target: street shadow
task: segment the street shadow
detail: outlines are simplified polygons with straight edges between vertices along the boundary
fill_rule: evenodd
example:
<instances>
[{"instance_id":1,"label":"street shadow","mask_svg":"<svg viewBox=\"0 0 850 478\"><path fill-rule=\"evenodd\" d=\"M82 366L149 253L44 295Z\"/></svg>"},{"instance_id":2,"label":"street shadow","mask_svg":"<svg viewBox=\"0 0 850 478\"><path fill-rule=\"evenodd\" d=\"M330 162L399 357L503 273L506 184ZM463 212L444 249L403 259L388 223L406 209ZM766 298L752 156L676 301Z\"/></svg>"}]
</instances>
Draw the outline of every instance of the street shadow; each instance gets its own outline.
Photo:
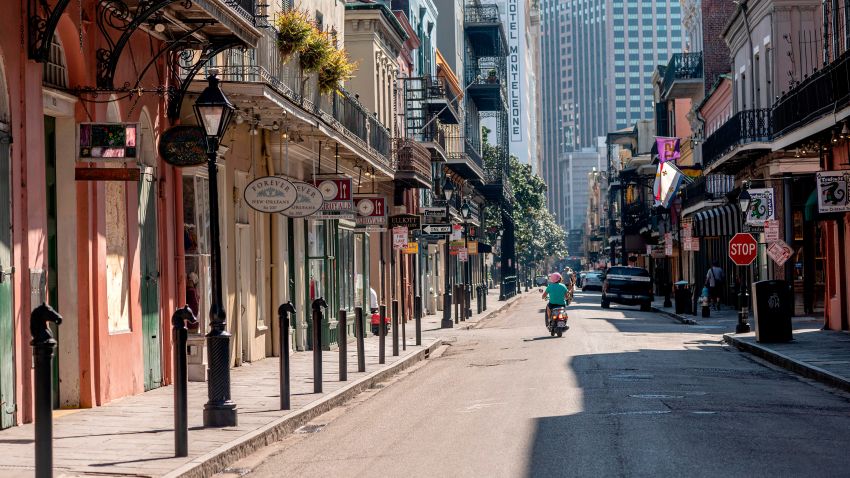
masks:
<instances>
[{"instance_id":1,"label":"street shadow","mask_svg":"<svg viewBox=\"0 0 850 478\"><path fill-rule=\"evenodd\" d=\"M686 350L640 350L620 353L579 355L566 362L560 383L551 383L552 394L564 390L566 402L576 403L575 390L579 390L578 413L533 418L531 439L524 477L676 476L700 477L733 476L812 476L846 476L847 457L839 447L824 447L828 443L846 443L850 438L850 401L798 380L786 372L765 367L727 352L717 344L693 344Z\"/></svg>"},{"instance_id":2,"label":"street shadow","mask_svg":"<svg viewBox=\"0 0 850 478\"><path fill-rule=\"evenodd\" d=\"M525 338L522 340L525 342L537 341L541 340L558 339L561 337L549 336L539 336L541 337Z\"/></svg>"}]
</instances>

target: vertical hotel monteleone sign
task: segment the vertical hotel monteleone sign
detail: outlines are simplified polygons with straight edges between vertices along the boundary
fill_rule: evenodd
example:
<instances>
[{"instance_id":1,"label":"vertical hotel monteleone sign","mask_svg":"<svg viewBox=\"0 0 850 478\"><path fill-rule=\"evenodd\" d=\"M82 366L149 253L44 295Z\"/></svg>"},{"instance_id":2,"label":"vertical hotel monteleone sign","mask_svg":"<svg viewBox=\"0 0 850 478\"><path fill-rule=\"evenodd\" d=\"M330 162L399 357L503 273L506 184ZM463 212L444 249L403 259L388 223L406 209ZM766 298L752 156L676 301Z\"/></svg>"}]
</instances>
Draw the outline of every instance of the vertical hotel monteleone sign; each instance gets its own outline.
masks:
<instances>
[{"instance_id":1,"label":"vertical hotel monteleone sign","mask_svg":"<svg viewBox=\"0 0 850 478\"><path fill-rule=\"evenodd\" d=\"M511 142L522 142L521 111L522 102L521 95L521 83L522 79L520 69L521 62L520 49L520 42L521 36L520 21L521 17L520 13L519 0L507 0L508 48L509 48L508 63L508 79L510 130L510 136Z\"/></svg>"}]
</instances>

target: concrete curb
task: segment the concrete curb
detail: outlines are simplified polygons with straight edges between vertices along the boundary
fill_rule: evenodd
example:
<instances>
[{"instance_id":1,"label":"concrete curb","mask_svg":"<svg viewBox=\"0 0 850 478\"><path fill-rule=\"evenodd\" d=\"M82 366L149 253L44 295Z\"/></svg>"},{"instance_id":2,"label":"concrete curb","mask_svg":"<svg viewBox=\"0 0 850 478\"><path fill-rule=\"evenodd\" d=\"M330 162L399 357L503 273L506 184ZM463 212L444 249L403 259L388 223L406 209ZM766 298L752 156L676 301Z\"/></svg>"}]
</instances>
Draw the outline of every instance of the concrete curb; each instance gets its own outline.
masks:
<instances>
[{"instance_id":1,"label":"concrete curb","mask_svg":"<svg viewBox=\"0 0 850 478\"><path fill-rule=\"evenodd\" d=\"M458 328L461 330L477 329L487 321L491 319L496 315L507 310L515 304L521 298L525 296L524 294L522 295L517 295L503 302L499 306L487 311L478 319L474 322L464 323Z\"/></svg>"},{"instance_id":2,"label":"concrete curb","mask_svg":"<svg viewBox=\"0 0 850 478\"><path fill-rule=\"evenodd\" d=\"M678 314L661 309L653 306L652 309L654 312L662 314L672 318L677 321L683 324L690 325L699 325L697 321Z\"/></svg>"},{"instance_id":3,"label":"concrete curb","mask_svg":"<svg viewBox=\"0 0 850 478\"><path fill-rule=\"evenodd\" d=\"M850 392L850 380L821 368L792 358L761 345L742 340L733 334L728 333L723 335L724 342L735 347L740 350L754 355L797 374L820 382L842 390L846 392Z\"/></svg>"},{"instance_id":4,"label":"concrete curb","mask_svg":"<svg viewBox=\"0 0 850 478\"><path fill-rule=\"evenodd\" d=\"M167 478L197 478L210 476L223 470L230 464L252 453L281 439L314 418L330 410L343 404L361 392L407 368L418 362L429 358L432 352L442 345L443 339L434 339L425 349L403 358L384 369L375 371L363 378L314 401L301 409L287 414L266 425L216 449L195 458L184 465L164 475Z\"/></svg>"}]
</instances>

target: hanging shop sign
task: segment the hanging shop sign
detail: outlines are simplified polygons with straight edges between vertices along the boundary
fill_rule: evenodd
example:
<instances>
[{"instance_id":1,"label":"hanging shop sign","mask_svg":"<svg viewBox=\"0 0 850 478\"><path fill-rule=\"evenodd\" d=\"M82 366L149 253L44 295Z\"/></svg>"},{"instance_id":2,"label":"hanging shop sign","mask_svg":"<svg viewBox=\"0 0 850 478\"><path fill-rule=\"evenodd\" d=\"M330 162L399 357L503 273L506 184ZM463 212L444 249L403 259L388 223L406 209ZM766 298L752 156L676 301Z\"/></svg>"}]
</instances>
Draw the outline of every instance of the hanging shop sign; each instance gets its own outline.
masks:
<instances>
[{"instance_id":1,"label":"hanging shop sign","mask_svg":"<svg viewBox=\"0 0 850 478\"><path fill-rule=\"evenodd\" d=\"M389 227L398 227L400 226L408 228L410 230L419 230L421 227L421 218L419 215L411 214L397 214L389 217Z\"/></svg>"},{"instance_id":2,"label":"hanging shop sign","mask_svg":"<svg viewBox=\"0 0 850 478\"><path fill-rule=\"evenodd\" d=\"M408 246L408 236L409 230L405 227L392 227L392 232L393 250L402 250Z\"/></svg>"},{"instance_id":3,"label":"hanging shop sign","mask_svg":"<svg viewBox=\"0 0 850 478\"><path fill-rule=\"evenodd\" d=\"M387 218L386 211L386 198L382 196L362 196L354 198L354 206L357 213L355 219L357 226L364 227L370 227L369 231L376 231L375 227L385 230Z\"/></svg>"},{"instance_id":4,"label":"hanging shop sign","mask_svg":"<svg viewBox=\"0 0 850 478\"><path fill-rule=\"evenodd\" d=\"M304 182L293 182L297 195L295 202L288 208L280 213L286 216L296 218L310 216L316 213L321 209L323 202L323 198L321 192L312 184Z\"/></svg>"},{"instance_id":5,"label":"hanging shop sign","mask_svg":"<svg viewBox=\"0 0 850 478\"><path fill-rule=\"evenodd\" d=\"M409 242L405 248L401 250L403 254L418 254L419 250L419 244L416 242Z\"/></svg>"},{"instance_id":6,"label":"hanging shop sign","mask_svg":"<svg viewBox=\"0 0 850 478\"><path fill-rule=\"evenodd\" d=\"M476 255L479 253L478 248L478 242L476 241L469 241L467 245L467 248L469 255Z\"/></svg>"},{"instance_id":7,"label":"hanging shop sign","mask_svg":"<svg viewBox=\"0 0 850 478\"><path fill-rule=\"evenodd\" d=\"M774 192L772 188L753 188L747 190L752 198L746 215L746 224L753 226L764 226L764 221L775 219L774 196Z\"/></svg>"},{"instance_id":8,"label":"hanging shop sign","mask_svg":"<svg viewBox=\"0 0 850 478\"><path fill-rule=\"evenodd\" d=\"M158 151L160 155L166 163L178 167L184 167L195 166L205 164L208 160L206 148L206 137L203 128L199 126L183 125L177 125L166 130L160 137Z\"/></svg>"},{"instance_id":9,"label":"hanging shop sign","mask_svg":"<svg viewBox=\"0 0 850 478\"><path fill-rule=\"evenodd\" d=\"M281 177L273 176L260 177L255 179L247 185L243 193L243 197L247 205L257 211L267 213L275 213L282 212L293 206L298 198L298 193L293 183Z\"/></svg>"},{"instance_id":10,"label":"hanging shop sign","mask_svg":"<svg viewBox=\"0 0 850 478\"><path fill-rule=\"evenodd\" d=\"M781 240L777 240L769 245L767 249L767 253L778 266L782 266L794 253L794 250L788 244Z\"/></svg>"},{"instance_id":11,"label":"hanging shop sign","mask_svg":"<svg viewBox=\"0 0 850 478\"><path fill-rule=\"evenodd\" d=\"M138 123L79 123L78 128L78 144L77 153L79 161L132 161L138 159Z\"/></svg>"},{"instance_id":12,"label":"hanging shop sign","mask_svg":"<svg viewBox=\"0 0 850 478\"><path fill-rule=\"evenodd\" d=\"M846 212L850 211L850 197L848 197L848 183L850 183L850 170L844 170L840 171L830 171L820 172L816 174L816 180L818 199L818 213L827 213Z\"/></svg>"},{"instance_id":13,"label":"hanging shop sign","mask_svg":"<svg viewBox=\"0 0 850 478\"><path fill-rule=\"evenodd\" d=\"M77 167L75 170L75 180L80 181L114 181L135 182L140 181L141 173L138 168L93 168Z\"/></svg>"},{"instance_id":14,"label":"hanging shop sign","mask_svg":"<svg viewBox=\"0 0 850 478\"><path fill-rule=\"evenodd\" d=\"M313 184L321 191L324 202L321 210L312 217L319 219L354 219L354 205L352 189L352 179L347 177L324 177L313 181Z\"/></svg>"}]
</instances>

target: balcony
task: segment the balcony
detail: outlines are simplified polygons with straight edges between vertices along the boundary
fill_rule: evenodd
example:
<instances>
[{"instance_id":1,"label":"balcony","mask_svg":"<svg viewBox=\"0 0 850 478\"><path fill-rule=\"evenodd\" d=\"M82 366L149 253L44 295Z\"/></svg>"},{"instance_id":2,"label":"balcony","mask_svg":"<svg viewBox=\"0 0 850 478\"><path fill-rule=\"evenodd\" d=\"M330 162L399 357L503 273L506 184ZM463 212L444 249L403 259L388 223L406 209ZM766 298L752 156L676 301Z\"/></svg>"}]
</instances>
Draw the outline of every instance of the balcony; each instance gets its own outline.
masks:
<instances>
[{"instance_id":1,"label":"balcony","mask_svg":"<svg viewBox=\"0 0 850 478\"><path fill-rule=\"evenodd\" d=\"M770 148L771 134L772 130L771 111L766 109L740 111L708 137L703 144L703 167L705 172L734 166L737 163Z\"/></svg>"},{"instance_id":2,"label":"balcony","mask_svg":"<svg viewBox=\"0 0 850 478\"><path fill-rule=\"evenodd\" d=\"M799 83L786 94L785 93L773 107L774 138L779 138L811 123L827 114L831 114L850 105L850 51L843 54L836 60Z\"/></svg>"},{"instance_id":3,"label":"balcony","mask_svg":"<svg viewBox=\"0 0 850 478\"><path fill-rule=\"evenodd\" d=\"M507 41L500 13L497 5L491 4L484 5L471 3L464 6L464 27L468 40L468 44L475 56L504 56L507 52Z\"/></svg>"},{"instance_id":4,"label":"balcony","mask_svg":"<svg viewBox=\"0 0 850 478\"><path fill-rule=\"evenodd\" d=\"M428 108L429 118L436 114L438 119L445 124L458 124L460 120L459 107L459 99L461 95L455 93L450 86L446 77L424 77L426 92L425 97L425 101Z\"/></svg>"},{"instance_id":5,"label":"balcony","mask_svg":"<svg viewBox=\"0 0 850 478\"><path fill-rule=\"evenodd\" d=\"M701 176L685 186L682 190L682 202L684 208L695 206L702 202L706 201L723 200L728 193L734 188L734 183L735 177L732 175L712 174L705 176Z\"/></svg>"},{"instance_id":6,"label":"balcony","mask_svg":"<svg viewBox=\"0 0 850 478\"><path fill-rule=\"evenodd\" d=\"M703 69L702 52L694 53L677 53L672 56L665 70L662 85L662 98L666 99L681 98L694 98L704 91Z\"/></svg>"},{"instance_id":7,"label":"balcony","mask_svg":"<svg viewBox=\"0 0 850 478\"><path fill-rule=\"evenodd\" d=\"M445 130L441 124L436 121L426 126L422 134L422 141L423 145L432 151L431 156L431 160L435 162L443 162L447 160L447 136Z\"/></svg>"},{"instance_id":8,"label":"balcony","mask_svg":"<svg viewBox=\"0 0 850 478\"><path fill-rule=\"evenodd\" d=\"M414 189L416 188L427 189L431 188L431 156L428 150L423 146L418 143L408 139L398 139L396 144L398 153L395 176L394 177L396 183L404 187Z\"/></svg>"},{"instance_id":9,"label":"balcony","mask_svg":"<svg viewBox=\"0 0 850 478\"><path fill-rule=\"evenodd\" d=\"M462 136L449 136L446 138L447 166L458 174L467 179L481 181L484 177L482 156L476 150L469 140Z\"/></svg>"},{"instance_id":10,"label":"balcony","mask_svg":"<svg viewBox=\"0 0 850 478\"><path fill-rule=\"evenodd\" d=\"M485 57L473 62L468 62L465 71L465 77L468 88L466 93L476 104L478 111L499 111L506 108L507 91L506 86L506 57Z\"/></svg>"},{"instance_id":11,"label":"balcony","mask_svg":"<svg viewBox=\"0 0 850 478\"><path fill-rule=\"evenodd\" d=\"M507 174L502 168L487 168L485 172L483 185L478 188L487 201L500 202L512 198L512 192Z\"/></svg>"}]
</instances>

